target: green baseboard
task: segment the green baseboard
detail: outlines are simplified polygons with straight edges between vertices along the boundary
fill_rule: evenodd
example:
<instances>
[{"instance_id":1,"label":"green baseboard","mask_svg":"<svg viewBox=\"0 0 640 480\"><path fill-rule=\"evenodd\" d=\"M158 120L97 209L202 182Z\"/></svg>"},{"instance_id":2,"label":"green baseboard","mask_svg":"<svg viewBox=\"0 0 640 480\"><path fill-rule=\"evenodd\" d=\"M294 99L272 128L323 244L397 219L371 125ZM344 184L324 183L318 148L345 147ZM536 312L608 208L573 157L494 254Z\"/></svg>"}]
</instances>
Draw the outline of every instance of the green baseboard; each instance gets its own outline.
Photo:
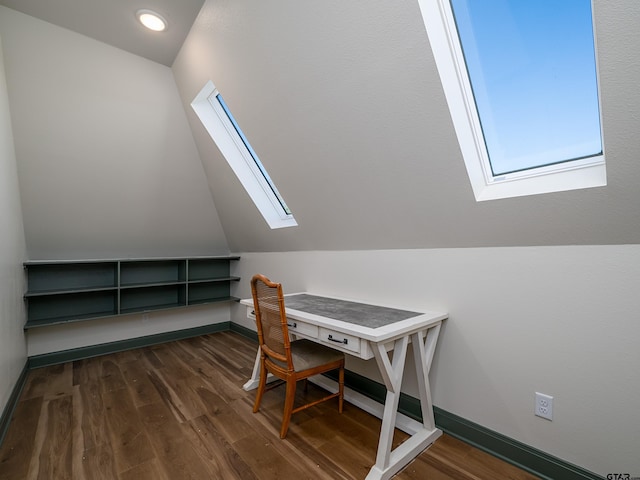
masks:
<instances>
[{"instance_id":1,"label":"green baseboard","mask_svg":"<svg viewBox=\"0 0 640 480\"><path fill-rule=\"evenodd\" d=\"M488 429L463 418L434 406L435 424L446 433L508 462L545 480L605 480L603 477L503 435Z\"/></svg>"},{"instance_id":2,"label":"green baseboard","mask_svg":"<svg viewBox=\"0 0 640 480\"><path fill-rule=\"evenodd\" d=\"M17 380L0 417L0 444L1 446L8 430L11 419L19 400L21 393L26 382L28 371L29 369L28 362L26 362Z\"/></svg>"},{"instance_id":3,"label":"green baseboard","mask_svg":"<svg viewBox=\"0 0 640 480\"><path fill-rule=\"evenodd\" d=\"M434 414L436 425L444 432L490 454L533 474L545 480L605 480L600 476L541 451L439 408L434 406ZM384 403L386 396L386 389L383 385L368 378L351 371L345 371L345 386L380 403ZM418 399L402 393L399 402L399 411L405 415L418 421L422 421L420 403ZM257 335L255 331L231 322L231 330L257 342ZM337 374L332 372L326 375L337 382Z\"/></svg>"},{"instance_id":4,"label":"green baseboard","mask_svg":"<svg viewBox=\"0 0 640 480\"><path fill-rule=\"evenodd\" d=\"M449 435L501 459L545 480L605 480L600 476L541 451L439 408L434 405L434 414L436 426ZM384 403L386 395L386 388L381 384L359 374L349 371L345 371L345 385L354 390L380 403ZM398 410L405 415L418 421L422 421L420 402L417 398L401 393ZM326 375L337 381L337 374L332 372Z\"/></svg>"},{"instance_id":5,"label":"green baseboard","mask_svg":"<svg viewBox=\"0 0 640 480\"><path fill-rule=\"evenodd\" d=\"M257 343L258 339L257 332L245 327L232 322L230 324L230 330L243 336Z\"/></svg>"},{"instance_id":6,"label":"green baseboard","mask_svg":"<svg viewBox=\"0 0 640 480\"><path fill-rule=\"evenodd\" d=\"M437 407L434 407L436 425L446 433L535 475L545 480L604 480L604 478L575 465L569 463ZM257 343L257 335L255 331L232 322L223 323L136 338L29 357L24 369L0 418L0 446L24 385L28 369L51 365L173 341L223 331L233 331ZM345 384L350 388L380 403L385 403L386 388L381 384L354 372L345 371ZM420 404L418 399L402 393L399 403L400 412L421 422ZM337 379L336 375L328 374L332 378Z\"/></svg>"},{"instance_id":7,"label":"green baseboard","mask_svg":"<svg viewBox=\"0 0 640 480\"><path fill-rule=\"evenodd\" d=\"M38 355L29 357L28 362L29 369L36 368L68 362L113 353L179 340L222 331L228 331L231 329L229 321L220 323L180 330L112 342Z\"/></svg>"}]
</instances>

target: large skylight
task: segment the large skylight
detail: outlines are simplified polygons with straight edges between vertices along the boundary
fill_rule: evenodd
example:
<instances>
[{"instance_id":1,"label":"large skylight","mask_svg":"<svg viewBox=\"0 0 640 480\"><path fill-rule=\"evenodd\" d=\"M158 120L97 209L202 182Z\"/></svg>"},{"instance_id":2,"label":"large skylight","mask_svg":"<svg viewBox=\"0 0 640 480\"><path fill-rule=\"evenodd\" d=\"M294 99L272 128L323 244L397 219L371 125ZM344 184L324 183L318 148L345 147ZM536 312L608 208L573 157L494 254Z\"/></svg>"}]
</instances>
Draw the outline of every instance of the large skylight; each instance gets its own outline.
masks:
<instances>
[{"instance_id":1,"label":"large skylight","mask_svg":"<svg viewBox=\"0 0 640 480\"><path fill-rule=\"evenodd\" d=\"M227 105L213 83L209 81L193 101L191 105L212 138L264 218L272 229L298 225L291 212L268 173L236 121Z\"/></svg>"},{"instance_id":2,"label":"large skylight","mask_svg":"<svg viewBox=\"0 0 640 480\"><path fill-rule=\"evenodd\" d=\"M419 0L424 20L476 199L483 200L605 185L606 177L602 142L592 15L590 0L490 0L481 2L470 0Z\"/></svg>"}]
</instances>

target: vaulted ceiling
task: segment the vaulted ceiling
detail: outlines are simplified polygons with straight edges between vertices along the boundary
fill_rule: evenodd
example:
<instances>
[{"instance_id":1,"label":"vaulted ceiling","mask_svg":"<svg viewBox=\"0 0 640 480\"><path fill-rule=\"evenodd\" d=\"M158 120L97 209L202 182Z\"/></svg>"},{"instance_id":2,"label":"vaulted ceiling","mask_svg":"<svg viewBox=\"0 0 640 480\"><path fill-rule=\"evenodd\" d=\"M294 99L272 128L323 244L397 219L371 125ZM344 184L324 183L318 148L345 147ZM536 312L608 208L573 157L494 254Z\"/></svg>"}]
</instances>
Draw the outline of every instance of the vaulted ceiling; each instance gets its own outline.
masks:
<instances>
[{"instance_id":1,"label":"vaulted ceiling","mask_svg":"<svg viewBox=\"0 0 640 480\"><path fill-rule=\"evenodd\" d=\"M640 134L640 95L636 92L640 79L640 1L593 1L600 84L608 186L595 188L483 202L475 202L417 1L400 3L391 0L304 2L288 0L267 3L262 0L152 0L136 6L131 0L0 0L4 5L169 66L186 113L224 234L232 251L345 250L361 249L640 243ZM189 106L207 80L215 83L297 219L299 227L270 231ZM171 26L166 36L143 31L133 18L136 8L154 8L167 17ZM30 99L25 91L23 104L26 112Z\"/></svg>"},{"instance_id":2,"label":"vaulted ceiling","mask_svg":"<svg viewBox=\"0 0 640 480\"><path fill-rule=\"evenodd\" d=\"M173 62L205 0L146 0L142 1L120 0L0 0L0 4L29 15L79 33L165 65L170 66ZM167 31L160 33L149 32L138 23L135 14L138 9L149 9L161 14L168 22Z\"/></svg>"}]
</instances>

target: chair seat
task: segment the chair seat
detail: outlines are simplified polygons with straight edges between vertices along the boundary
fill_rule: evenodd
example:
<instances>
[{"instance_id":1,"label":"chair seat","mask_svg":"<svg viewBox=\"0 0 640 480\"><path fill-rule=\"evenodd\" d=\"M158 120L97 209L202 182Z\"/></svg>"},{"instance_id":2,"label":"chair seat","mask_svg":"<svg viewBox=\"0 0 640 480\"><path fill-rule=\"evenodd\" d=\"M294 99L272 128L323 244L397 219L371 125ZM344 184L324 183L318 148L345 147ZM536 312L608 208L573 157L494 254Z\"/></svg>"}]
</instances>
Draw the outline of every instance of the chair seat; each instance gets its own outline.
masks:
<instances>
[{"instance_id":1,"label":"chair seat","mask_svg":"<svg viewBox=\"0 0 640 480\"><path fill-rule=\"evenodd\" d=\"M337 361L339 361L344 358L344 353L309 340L305 339L302 339L291 342L291 347L292 359L295 371L299 372ZM274 361L285 368L287 363Z\"/></svg>"}]
</instances>

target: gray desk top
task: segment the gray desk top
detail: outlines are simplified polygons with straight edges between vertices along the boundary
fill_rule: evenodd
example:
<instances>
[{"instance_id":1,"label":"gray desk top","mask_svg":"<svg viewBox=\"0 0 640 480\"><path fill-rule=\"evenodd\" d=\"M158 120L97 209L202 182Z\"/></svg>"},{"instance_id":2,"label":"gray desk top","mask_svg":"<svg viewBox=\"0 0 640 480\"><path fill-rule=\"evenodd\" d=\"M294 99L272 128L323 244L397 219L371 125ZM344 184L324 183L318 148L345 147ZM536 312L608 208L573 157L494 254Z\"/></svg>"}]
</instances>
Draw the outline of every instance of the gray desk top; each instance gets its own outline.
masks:
<instances>
[{"instance_id":1,"label":"gray desk top","mask_svg":"<svg viewBox=\"0 0 640 480\"><path fill-rule=\"evenodd\" d=\"M305 294L285 295L285 308L297 310L370 328L376 328L421 315L422 313L372 305Z\"/></svg>"}]
</instances>

